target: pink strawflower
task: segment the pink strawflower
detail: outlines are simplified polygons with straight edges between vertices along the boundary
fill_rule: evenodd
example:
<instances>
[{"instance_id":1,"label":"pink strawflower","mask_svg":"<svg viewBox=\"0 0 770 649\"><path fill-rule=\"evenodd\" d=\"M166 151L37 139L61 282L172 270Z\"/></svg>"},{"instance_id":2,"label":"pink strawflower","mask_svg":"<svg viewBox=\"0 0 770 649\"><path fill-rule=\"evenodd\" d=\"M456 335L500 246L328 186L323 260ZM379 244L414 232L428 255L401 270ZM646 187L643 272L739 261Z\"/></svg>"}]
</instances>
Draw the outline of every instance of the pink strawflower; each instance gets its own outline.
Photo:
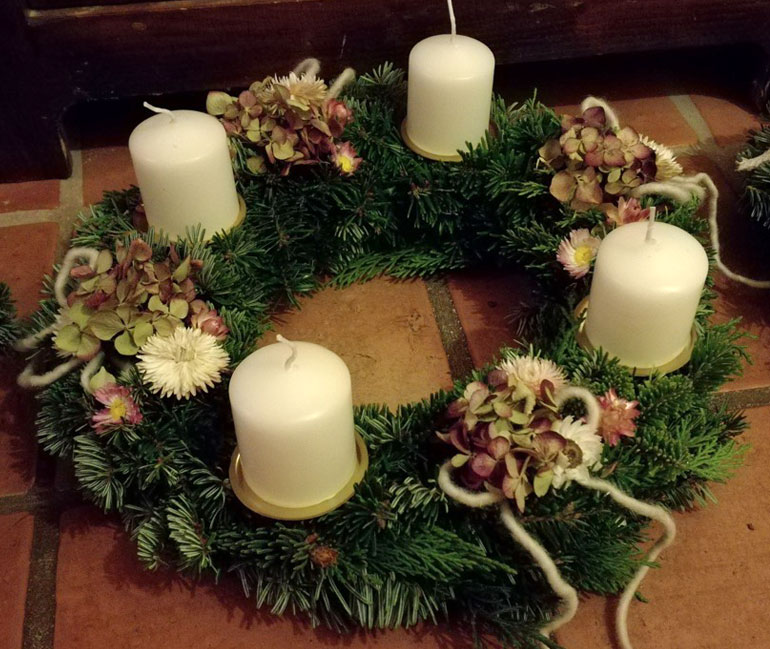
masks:
<instances>
[{"instance_id":1,"label":"pink strawflower","mask_svg":"<svg viewBox=\"0 0 770 649\"><path fill-rule=\"evenodd\" d=\"M189 304L192 312L190 320L190 324L192 328L201 330L209 334L219 341L224 340L229 332L228 326L227 328L222 317L218 315L216 309L210 309L203 300L195 300Z\"/></svg>"},{"instance_id":2,"label":"pink strawflower","mask_svg":"<svg viewBox=\"0 0 770 649\"><path fill-rule=\"evenodd\" d=\"M614 446L618 444L622 436L631 437L635 436L636 425L634 421L641 413L637 408L639 401L629 401L618 396L614 389L610 389L598 399L602 412L599 428L599 432L609 446Z\"/></svg>"},{"instance_id":3,"label":"pink strawflower","mask_svg":"<svg viewBox=\"0 0 770 649\"><path fill-rule=\"evenodd\" d=\"M611 205L606 209L607 226L619 226L633 222L648 220L650 211L649 208L642 209L641 205L637 199L632 197L627 200L621 196L617 206Z\"/></svg>"},{"instance_id":4,"label":"pink strawflower","mask_svg":"<svg viewBox=\"0 0 770 649\"><path fill-rule=\"evenodd\" d=\"M560 244L558 249L557 258L571 276L577 279L586 275L597 252L601 240L591 235L588 229L582 228L572 231Z\"/></svg>"},{"instance_id":5,"label":"pink strawflower","mask_svg":"<svg viewBox=\"0 0 770 649\"><path fill-rule=\"evenodd\" d=\"M333 153L333 161L343 175L351 175L359 168L363 158L357 157L357 153L350 142L345 142L337 145Z\"/></svg>"},{"instance_id":6,"label":"pink strawflower","mask_svg":"<svg viewBox=\"0 0 770 649\"><path fill-rule=\"evenodd\" d=\"M96 400L106 407L94 413L92 417L92 424L97 433L103 434L114 428L126 425L132 425L140 423L143 418L127 387L114 384L110 384L97 389L93 395Z\"/></svg>"}]
</instances>

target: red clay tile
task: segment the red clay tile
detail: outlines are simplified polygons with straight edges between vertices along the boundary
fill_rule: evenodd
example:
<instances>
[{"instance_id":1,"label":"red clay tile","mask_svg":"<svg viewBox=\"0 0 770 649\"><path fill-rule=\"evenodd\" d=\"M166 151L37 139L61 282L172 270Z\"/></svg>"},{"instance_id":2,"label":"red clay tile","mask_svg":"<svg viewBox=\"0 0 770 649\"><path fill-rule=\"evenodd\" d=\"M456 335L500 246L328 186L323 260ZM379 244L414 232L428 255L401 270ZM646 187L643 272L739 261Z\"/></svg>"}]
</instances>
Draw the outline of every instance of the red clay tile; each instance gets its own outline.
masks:
<instances>
[{"instance_id":1,"label":"red clay tile","mask_svg":"<svg viewBox=\"0 0 770 649\"><path fill-rule=\"evenodd\" d=\"M27 316L36 310L43 276L51 271L54 262L59 235L58 223L45 222L40 223L0 227L0 280L9 285L20 316Z\"/></svg>"},{"instance_id":2,"label":"red clay tile","mask_svg":"<svg viewBox=\"0 0 770 649\"><path fill-rule=\"evenodd\" d=\"M761 122L752 110L733 101L722 97L697 94L692 94L691 98L709 127L717 144L721 146L728 144L745 141L749 130L761 128Z\"/></svg>"},{"instance_id":3,"label":"red clay tile","mask_svg":"<svg viewBox=\"0 0 770 649\"><path fill-rule=\"evenodd\" d=\"M288 615L280 618L256 610L254 602L245 598L237 585L227 577L217 586L209 579L197 584L165 571L151 573L143 570L135 556L135 548L118 524L109 521L92 508L81 508L63 514L57 573L57 597L55 649L109 646L124 648L162 646L166 649L237 649L251 647L262 649L286 649L290 647L311 647L344 646L350 649L435 649L448 646L446 629L430 627L410 631L398 630L366 634L362 632L341 636L324 628L312 629L303 621Z\"/></svg>"},{"instance_id":4,"label":"red clay tile","mask_svg":"<svg viewBox=\"0 0 770 649\"><path fill-rule=\"evenodd\" d=\"M522 272L474 271L476 270L450 274L448 283L458 316L463 327L474 364L479 367L493 360L500 348L505 345L514 345L516 341L516 327L513 313L521 303L525 302L531 291L531 281Z\"/></svg>"},{"instance_id":5,"label":"red clay tile","mask_svg":"<svg viewBox=\"0 0 770 649\"><path fill-rule=\"evenodd\" d=\"M695 144L698 140L696 133L686 122L674 103L666 96L656 96L628 99L614 97L609 93L604 96L617 113L621 126L631 126L640 133L646 135L659 142L668 146L677 146ZM573 104L555 106L554 110L560 114L565 113L573 115L579 115L579 105Z\"/></svg>"},{"instance_id":6,"label":"red clay tile","mask_svg":"<svg viewBox=\"0 0 770 649\"><path fill-rule=\"evenodd\" d=\"M275 319L275 330L290 339L294 338L324 345L342 357L350 368L353 379L353 396L356 403L384 403L392 407L423 398L441 388L451 387L449 367L424 283L420 281L402 282L381 278L339 290L328 288L300 301L302 309L285 313ZM274 342L274 333L265 336L265 343Z\"/></svg>"},{"instance_id":7,"label":"red clay tile","mask_svg":"<svg viewBox=\"0 0 770 649\"><path fill-rule=\"evenodd\" d=\"M83 201L86 206L101 201L103 196L103 192L108 191L125 189L137 183L127 146L115 146L87 149L82 151L83 177Z\"/></svg>"},{"instance_id":8,"label":"red clay tile","mask_svg":"<svg viewBox=\"0 0 770 649\"><path fill-rule=\"evenodd\" d=\"M0 619L0 649L20 649L22 645L22 637L30 555L33 532L33 517L25 512L0 516L0 608L4 612Z\"/></svg>"},{"instance_id":9,"label":"red clay tile","mask_svg":"<svg viewBox=\"0 0 770 649\"><path fill-rule=\"evenodd\" d=\"M36 449L34 425L35 407L33 393L17 386L16 377L22 366L22 361L5 359L6 368L0 375L0 496L25 493L33 485L36 462Z\"/></svg>"},{"instance_id":10,"label":"red clay tile","mask_svg":"<svg viewBox=\"0 0 770 649\"><path fill-rule=\"evenodd\" d=\"M52 209L58 207L60 199L60 180L43 180L36 181L13 183L0 183L0 213L29 210Z\"/></svg>"},{"instance_id":11,"label":"red clay tile","mask_svg":"<svg viewBox=\"0 0 770 649\"><path fill-rule=\"evenodd\" d=\"M770 303L767 298L767 290L749 288L718 275L716 285L716 289L719 296L715 304L716 310L714 322L723 322L737 317L741 318L740 328L753 336L743 341L752 359L752 364L745 366L743 374L725 386L726 391L770 386Z\"/></svg>"},{"instance_id":12,"label":"red clay tile","mask_svg":"<svg viewBox=\"0 0 770 649\"><path fill-rule=\"evenodd\" d=\"M713 491L719 502L703 509L676 516L678 531L676 542L659 558L661 569L650 571L640 590L650 603L633 602L630 611L629 629L634 646L640 649L663 647L682 649L725 649L735 647L770 647L770 609L766 606L767 584L770 578L770 475L766 470L770 459L770 447L766 442L766 433L770 424L770 407L748 411L751 428L744 436L744 442L751 444L745 464L727 484L714 486ZM592 596L587 602L582 603L577 617L557 635L560 642L570 649L596 649L615 646L609 641L615 602Z\"/></svg>"}]
</instances>

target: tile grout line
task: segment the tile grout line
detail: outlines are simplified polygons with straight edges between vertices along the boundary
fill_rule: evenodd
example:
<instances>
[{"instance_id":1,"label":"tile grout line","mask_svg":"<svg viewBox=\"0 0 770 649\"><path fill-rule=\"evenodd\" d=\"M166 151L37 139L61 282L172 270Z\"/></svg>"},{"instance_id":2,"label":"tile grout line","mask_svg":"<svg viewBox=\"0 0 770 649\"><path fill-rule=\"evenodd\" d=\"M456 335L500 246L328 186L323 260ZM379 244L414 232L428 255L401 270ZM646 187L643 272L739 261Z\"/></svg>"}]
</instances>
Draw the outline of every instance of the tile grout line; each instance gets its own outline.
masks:
<instances>
[{"instance_id":1,"label":"tile grout line","mask_svg":"<svg viewBox=\"0 0 770 649\"><path fill-rule=\"evenodd\" d=\"M467 338L456 310L446 279L442 276L425 279L425 284L446 355L448 360L452 379L456 381L467 377L474 369Z\"/></svg>"},{"instance_id":2,"label":"tile grout line","mask_svg":"<svg viewBox=\"0 0 770 649\"><path fill-rule=\"evenodd\" d=\"M57 493L55 486L57 463L38 446L35 485L26 495L10 500L0 499L0 509L24 508L34 514L33 534L26 596L21 649L53 649L55 632L57 568L60 532L59 525L60 514L74 499L74 493L65 492ZM50 214L58 226L57 259L62 257L68 246L73 226L83 203L82 157L79 152L73 152L71 177L60 182L59 207Z\"/></svg>"},{"instance_id":3,"label":"tile grout line","mask_svg":"<svg viewBox=\"0 0 770 649\"><path fill-rule=\"evenodd\" d=\"M56 579L59 539L59 520L60 512L58 507L45 507L35 514L26 598L22 640L22 649L53 649L54 643L56 601Z\"/></svg>"}]
</instances>

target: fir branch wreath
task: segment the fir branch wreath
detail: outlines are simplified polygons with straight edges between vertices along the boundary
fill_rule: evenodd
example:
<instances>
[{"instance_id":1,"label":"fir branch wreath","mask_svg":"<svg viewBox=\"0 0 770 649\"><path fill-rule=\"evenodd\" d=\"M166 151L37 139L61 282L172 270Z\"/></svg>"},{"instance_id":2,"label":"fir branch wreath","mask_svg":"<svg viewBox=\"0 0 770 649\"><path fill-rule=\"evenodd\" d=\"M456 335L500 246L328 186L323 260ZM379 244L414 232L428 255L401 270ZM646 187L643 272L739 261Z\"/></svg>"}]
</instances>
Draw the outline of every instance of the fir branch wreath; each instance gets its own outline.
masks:
<instances>
[{"instance_id":1,"label":"fir branch wreath","mask_svg":"<svg viewBox=\"0 0 770 649\"><path fill-rule=\"evenodd\" d=\"M496 99L493 106L494 133L455 164L429 163L403 146L398 130L405 104L404 72L385 64L346 88L341 96L356 116L343 133L363 161L351 176L338 173L333 155L283 175L254 162L249 145L233 139L234 159L247 212L244 224L205 243L195 228L173 247L151 230L141 234L134 228L141 201L136 189L109 193L81 219L72 246L109 252L153 277L189 302L172 304L147 327L147 319L100 322L101 343L138 346L173 318L220 338L233 368L269 328L272 310L320 287L326 280L339 287L384 274L407 279L478 265L496 268L521 266L539 281L535 302L521 309L522 332L532 357L551 360L574 386L638 403L635 436L603 447L601 477L632 496L680 511L711 499L708 482L726 480L741 461L743 448L735 439L745 427L742 416L715 401L715 390L740 371L746 358L736 322L710 324L714 294L706 287L697 317L698 338L690 363L677 373L640 378L599 352L582 350L576 342L573 309L588 290L589 269L568 274L556 258L563 243L577 230L595 234L605 228L607 216L595 205L568 206L552 197L554 169L543 162L542 146L563 133L558 116L534 99L515 107ZM119 512L147 569L170 565L181 571L239 579L247 596L276 614L295 613L336 629L396 627L449 617L469 629L482 645L489 636L516 647L559 646L539 631L555 616L560 602L529 555L511 541L505 527L520 526L558 561L562 576L577 589L607 594L621 591L644 562L645 520L594 491L570 485L528 502L524 513L497 515L456 505L439 486L439 469L448 454L436 438L437 422L472 382L482 382L493 367L483 368L451 390L392 411L374 404L357 408L356 425L370 452L370 469L349 503L318 519L295 523L268 522L242 508L229 487L227 468L235 442L229 418L226 371L204 391L180 400L155 393L134 364L112 363L108 356L80 372L64 373L39 392L38 440L47 452L72 459L83 495L105 511ZM100 354L76 321L60 321L64 287L52 283L22 342L38 373L61 362L52 346L38 344L52 334L77 357L78 349ZM668 198L651 192L625 216L656 204L659 217L703 238L708 225L696 215L702 196L694 190ZM67 261L80 276L115 259L92 257L76 267L79 250ZM515 360L522 351L503 348L498 361ZM108 373L117 384L105 388Z\"/></svg>"}]
</instances>

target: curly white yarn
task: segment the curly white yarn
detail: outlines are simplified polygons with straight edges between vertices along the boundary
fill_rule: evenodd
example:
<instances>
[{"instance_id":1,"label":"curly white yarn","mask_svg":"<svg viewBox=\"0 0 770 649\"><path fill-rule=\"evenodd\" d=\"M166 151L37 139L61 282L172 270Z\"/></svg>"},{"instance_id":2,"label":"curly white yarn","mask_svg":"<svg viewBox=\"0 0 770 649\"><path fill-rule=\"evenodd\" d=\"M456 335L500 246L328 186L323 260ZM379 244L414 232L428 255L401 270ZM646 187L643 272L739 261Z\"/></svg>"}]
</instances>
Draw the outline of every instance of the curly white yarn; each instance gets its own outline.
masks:
<instances>
[{"instance_id":1,"label":"curly white yarn","mask_svg":"<svg viewBox=\"0 0 770 649\"><path fill-rule=\"evenodd\" d=\"M754 288L770 288L770 280L757 280L737 273L725 265L721 258L717 212L719 192L712 179L705 173L701 172L690 176L681 176L673 178L669 181L648 183L638 187L632 192L635 197L651 194L665 196L679 202L686 202L695 197L707 203L711 245L714 251L716 265L724 275L735 281Z\"/></svg>"},{"instance_id":2,"label":"curly white yarn","mask_svg":"<svg viewBox=\"0 0 770 649\"><path fill-rule=\"evenodd\" d=\"M604 109L607 124L613 128L619 128L619 120L616 113L606 101L606 100L593 96L588 96L582 101L580 108L581 114L590 108L596 107L600 107Z\"/></svg>"},{"instance_id":3,"label":"curly white yarn","mask_svg":"<svg viewBox=\"0 0 770 649\"><path fill-rule=\"evenodd\" d=\"M650 569L650 563L655 561L662 551L672 543L676 535L676 527L672 516L662 507L650 504L633 498L605 480L589 476L578 476L574 479L585 487L606 493L620 505L640 515L660 522L664 528L664 533L656 542L646 556L646 563L639 568L632 579L624 589L619 601L615 619L617 635L622 649L633 649L628 632L628 612L629 606L640 584Z\"/></svg>"},{"instance_id":4,"label":"curly white yarn","mask_svg":"<svg viewBox=\"0 0 770 649\"><path fill-rule=\"evenodd\" d=\"M303 60L294 68L293 72L298 76L305 74L308 76L315 76L319 73L321 65L319 60L311 57Z\"/></svg>"},{"instance_id":5,"label":"curly white yarn","mask_svg":"<svg viewBox=\"0 0 770 649\"><path fill-rule=\"evenodd\" d=\"M550 586L561 600L560 613L541 629L542 634L547 637L573 618L578 610L578 598L576 590L564 580L555 563L543 546L529 534L517 520L504 496L498 493L468 491L451 480L452 464L449 460L440 467L438 485L452 499L468 507L481 508L499 504L501 521L514 539L526 550L543 571ZM619 601L615 619L617 635L622 649L633 649L628 632L628 609L638 587L650 568L649 563L655 561L662 551L672 543L676 534L676 528L672 517L664 508L635 499L605 480L593 477L587 471L583 472L576 471L570 475L573 480L584 487L606 493L620 505L635 513L660 522L664 527L664 533L654 545L647 555L645 565L641 566L624 590ZM586 423L596 432L602 414L596 397L587 389L575 386L566 386L554 397L558 408L570 399L581 399L586 407Z\"/></svg>"},{"instance_id":6,"label":"curly white yarn","mask_svg":"<svg viewBox=\"0 0 770 649\"><path fill-rule=\"evenodd\" d=\"M63 308L67 307L66 285L71 271L77 261L85 260L94 269L99 254L99 250L83 247L76 247L69 250L65 256L54 283L54 294L59 305ZM35 374L32 362L28 363L24 369L17 378L17 385L28 389L44 387L51 384L85 361L77 358L73 358L42 374ZM18 351L30 351L37 348L44 339L55 332L60 322L60 314L53 324L37 332L17 341L13 347ZM103 358L103 354L99 354L86 365L81 376L81 384L86 386L90 378L98 369ZM87 372L91 372L87 378L82 378Z\"/></svg>"}]
</instances>

